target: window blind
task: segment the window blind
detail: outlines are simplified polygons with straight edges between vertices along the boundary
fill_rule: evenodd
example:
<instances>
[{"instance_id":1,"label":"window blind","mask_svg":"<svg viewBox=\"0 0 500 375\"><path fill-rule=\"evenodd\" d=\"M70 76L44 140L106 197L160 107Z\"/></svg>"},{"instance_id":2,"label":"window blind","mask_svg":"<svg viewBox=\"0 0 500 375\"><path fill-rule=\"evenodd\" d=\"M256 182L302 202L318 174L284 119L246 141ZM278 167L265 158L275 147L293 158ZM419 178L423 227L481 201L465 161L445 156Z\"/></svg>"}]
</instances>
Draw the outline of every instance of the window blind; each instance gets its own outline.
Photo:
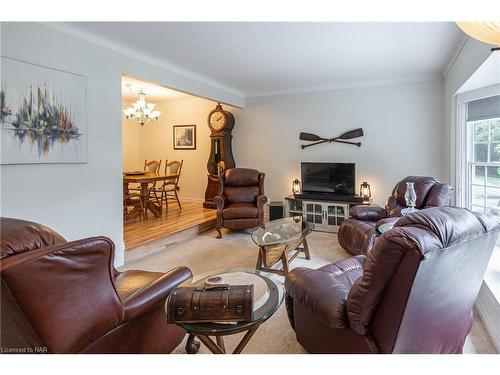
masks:
<instances>
[{"instance_id":1,"label":"window blind","mask_svg":"<svg viewBox=\"0 0 500 375\"><path fill-rule=\"evenodd\" d=\"M498 95L467 102L467 121L475 121L488 119L498 117L500 117L500 95Z\"/></svg>"}]
</instances>

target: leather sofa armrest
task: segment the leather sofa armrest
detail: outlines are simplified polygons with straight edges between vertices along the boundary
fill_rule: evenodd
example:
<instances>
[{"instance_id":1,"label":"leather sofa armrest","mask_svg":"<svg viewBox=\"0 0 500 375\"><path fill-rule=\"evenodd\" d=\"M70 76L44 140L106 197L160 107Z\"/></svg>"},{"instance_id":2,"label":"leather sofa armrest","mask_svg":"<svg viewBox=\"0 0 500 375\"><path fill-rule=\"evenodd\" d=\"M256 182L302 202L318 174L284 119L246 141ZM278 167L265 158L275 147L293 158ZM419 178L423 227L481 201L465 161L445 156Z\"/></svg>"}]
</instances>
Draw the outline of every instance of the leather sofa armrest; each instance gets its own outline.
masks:
<instances>
[{"instance_id":1,"label":"leather sofa armrest","mask_svg":"<svg viewBox=\"0 0 500 375\"><path fill-rule=\"evenodd\" d=\"M293 299L294 303L298 302L309 310L324 324L332 328L346 328L348 325L348 321L346 309L346 303L349 290L342 284L335 279L332 275L327 272L302 267L298 267L289 272L285 280L285 285L287 296Z\"/></svg>"},{"instance_id":2,"label":"leather sofa armrest","mask_svg":"<svg viewBox=\"0 0 500 375\"><path fill-rule=\"evenodd\" d=\"M160 304L165 302L166 299L173 289L188 279L192 278L192 274L189 268L185 267L176 267L155 280L146 286L132 293L122 302L125 314L125 320L127 321L150 312Z\"/></svg>"},{"instance_id":3,"label":"leather sofa armrest","mask_svg":"<svg viewBox=\"0 0 500 375\"><path fill-rule=\"evenodd\" d=\"M223 210L227 203L226 199L224 195L219 195L214 197L214 203L216 204L217 210Z\"/></svg>"},{"instance_id":4,"label":"leather sofa armrest","mask_svg":"<svg viewBox=\"0 0 500 375\"><path fill-rule=\"evenodd\" d=\"M380 207L358 205L354 206L350 210L350 216L355 219L365 221L377 221L386 217L387 217L387 213L385 209Z\"/></svg>"}]
</instances>

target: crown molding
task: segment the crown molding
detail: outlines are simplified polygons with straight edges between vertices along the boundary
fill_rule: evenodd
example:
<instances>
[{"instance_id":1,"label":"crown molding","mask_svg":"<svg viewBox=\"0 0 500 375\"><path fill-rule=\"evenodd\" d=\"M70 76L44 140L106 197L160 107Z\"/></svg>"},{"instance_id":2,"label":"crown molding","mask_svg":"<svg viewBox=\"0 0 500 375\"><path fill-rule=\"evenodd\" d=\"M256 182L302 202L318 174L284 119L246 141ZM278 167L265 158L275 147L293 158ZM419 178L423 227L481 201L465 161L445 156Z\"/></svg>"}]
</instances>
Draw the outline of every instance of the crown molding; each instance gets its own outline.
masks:
<instances>
[{"instance_id":1,"label":"crown molding","mask_svg":"<svg viewBox=\"0 0 500 375\"><path fill-rule=\"evenodd\" d=\"M114 52L138 60L179 75L196 82L201 83L226 92L232 95L238 96L243 100L245 95L234 88L226 86L202 76L167 63L163 60L157 58L148 54L142 53L127 46L89 32L85 31L73 26L69 23L57 22L37 22L44 26L57 31L85 41Z\"/></svg>"},{"instance_id":2,"label":"crown molding","mask_svg":"<svg viewBox=\"0 0 500 375\"><path fill-rule=\"evenodd\" d=\"M358 81L349 83L332 85L314 86L305 88L285 90L267 91L250 93L246 95L246 99L257 97L274 96L290 95L306 93L310 93L358 88L381 86L386 86L410 83L427 82L431 81L442 80L443 78L442 74L431 74L429 75L403 76L392 79L388 79L364 81Z\"/></svg>"},{"instance_id":3,"label":"crown molding","mask_svg":"<svg viewBox=\"0 0 500 375\"><path fill-rule=\"evenodd\" d=\"M462 42L460 43L452 57L446 66L444 71L443 74L443 79L444 77L445 79L449 72L462 50L469 38L470 37L464 34L464 36Z\"/></svg>"},{"instance_id":4,"label":"crown molding","mask_svg":"<svg viewBox=\"0 0 500 375\"><path fill-rule=\"evenodd\" d=\"M404 76L388 79L361 81L357 81L339 84L314 86L284 90L273 90L250 92L243 92L234 88L226 86L205 77L200 76L192 72L181 69L164 61L150 55L132 49L122 44L85 31L73 26L69 23L38 22L40 24L49 28L80 39L119 54L127 56L136 59L181 76L188 79L214 88L225 92L230 95L237 96L244 103L248 98L258 97L288 95L347 89L390 85L431 81L443 79L443 74L436 74L412 76ZM453 59L448 65L446 71L447 72L452 65L466 41L467 37L464 40ZM182 88L172 87L174 89L182 91ZM189 94L198 94L186 92Z\"/></svg>"}]
</instances>

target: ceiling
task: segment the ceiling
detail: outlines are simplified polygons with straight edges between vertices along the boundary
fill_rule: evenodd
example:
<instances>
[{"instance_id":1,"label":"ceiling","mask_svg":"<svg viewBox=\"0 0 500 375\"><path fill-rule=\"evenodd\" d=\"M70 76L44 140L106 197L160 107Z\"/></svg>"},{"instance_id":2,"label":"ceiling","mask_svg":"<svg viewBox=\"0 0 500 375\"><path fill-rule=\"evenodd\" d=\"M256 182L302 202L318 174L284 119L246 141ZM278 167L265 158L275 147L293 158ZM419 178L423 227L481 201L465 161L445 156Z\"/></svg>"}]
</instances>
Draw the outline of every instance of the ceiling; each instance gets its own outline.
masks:
<instances>
[{"instance_id":1,"label":"ceiling","mask_svg":"<svg viewBox=\"0 0 500 375\"><path fill-rule=\"evenodd\" d=\"M385 23L369 22L365 23L347 22L326 23L292 22L250 23L196 22L84 22L80 23L60 23L54 25L78 36L89 39L104 46L163 66L198 80L246 97L378 84L433 79L442 77L464 41L465 36L453 22Z\"/></svg>"},{"instance_id":2,"label":"ceiling","mask_svg":"<svg viewBox=\"0 0 500 375\"><path fill-rule=\"evenodd\" d=\"M483 63L464 84L458 91L457 93L461 93L474 90L485 87L500 84L500 51L491 54Z\"/></svg>"},{"instance_id":3,"label":"ceiling","mask_svg":"<svg viewBox=\"0 0 500 375\"><path fill-rule=\"evenodd\" d=\"M141 88L146 94L146 101L162 101L182 98L190 96L190 95L174 90L152 83L126 76L122 76L122 98L129 101L136 101L138 98L138 93Z\"/></svg>"}]
</instances>

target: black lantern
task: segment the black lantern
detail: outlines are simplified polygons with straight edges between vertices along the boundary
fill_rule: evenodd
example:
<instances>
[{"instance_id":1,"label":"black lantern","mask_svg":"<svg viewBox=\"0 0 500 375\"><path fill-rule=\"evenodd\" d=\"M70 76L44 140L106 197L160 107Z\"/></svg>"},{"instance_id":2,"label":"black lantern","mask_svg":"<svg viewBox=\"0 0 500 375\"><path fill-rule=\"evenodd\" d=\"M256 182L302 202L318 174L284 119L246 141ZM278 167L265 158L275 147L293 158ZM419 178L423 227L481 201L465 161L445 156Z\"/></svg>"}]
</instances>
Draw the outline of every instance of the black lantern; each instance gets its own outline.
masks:
<instances>
[{"instance_id":1,"label":"black lantern","mask_svg":"<svg viewBox=\"0 0 500 375\"><path fill-rule=\"evenodd\" d=\"M363 182L360 187L360 196L365 200L369 200L371 197L371 190L370 186L367 182Z\"/></svg>"},{"instance_id":2,"label":"black lantern","mask_svg":"<svg viewBox=\"0 0 500 375\"><path fill-rule=\"evenodd\" d=\"M295 179L292 184L292 192L294 195L300 193L301 191L301 185L299 180L297 179Z\"/></svg>"}]
</instances>

